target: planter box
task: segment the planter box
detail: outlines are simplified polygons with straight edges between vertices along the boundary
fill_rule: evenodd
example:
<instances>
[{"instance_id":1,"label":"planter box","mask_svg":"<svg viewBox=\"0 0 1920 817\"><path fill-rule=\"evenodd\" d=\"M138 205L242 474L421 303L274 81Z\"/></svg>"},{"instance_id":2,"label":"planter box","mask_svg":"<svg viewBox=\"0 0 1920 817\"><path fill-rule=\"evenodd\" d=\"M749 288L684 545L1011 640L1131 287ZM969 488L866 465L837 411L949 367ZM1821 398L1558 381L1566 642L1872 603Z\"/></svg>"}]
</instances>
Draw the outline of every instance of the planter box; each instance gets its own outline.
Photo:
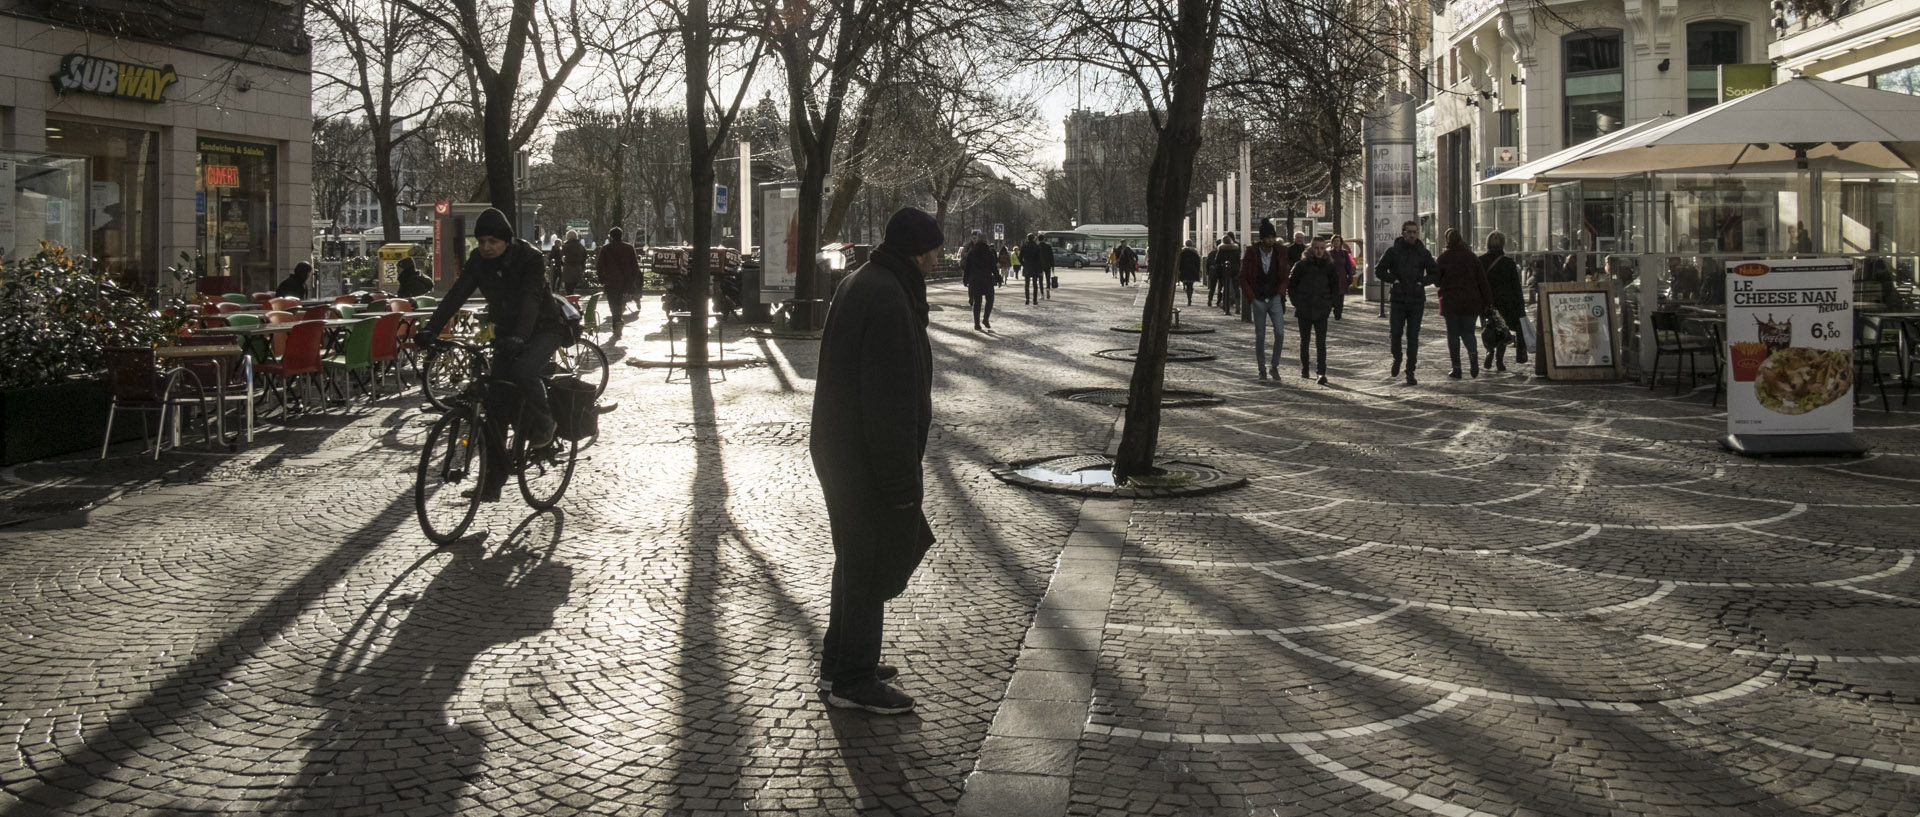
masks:
<instances>
[{"instance_id":1,"label":"planter box","mask_svg":"<svg viewBox=\"0 0 1920 817\"><path fill-rule=\"evenodd\" d=\"M98 448L105 431L111 400L108 384L103 379L85 379L10 391L0 391L0 465L8 465ZM116 423L115 442L141 438L141 423L153 423L152 414L136 412Z\"/></svg>"}]
</instances>

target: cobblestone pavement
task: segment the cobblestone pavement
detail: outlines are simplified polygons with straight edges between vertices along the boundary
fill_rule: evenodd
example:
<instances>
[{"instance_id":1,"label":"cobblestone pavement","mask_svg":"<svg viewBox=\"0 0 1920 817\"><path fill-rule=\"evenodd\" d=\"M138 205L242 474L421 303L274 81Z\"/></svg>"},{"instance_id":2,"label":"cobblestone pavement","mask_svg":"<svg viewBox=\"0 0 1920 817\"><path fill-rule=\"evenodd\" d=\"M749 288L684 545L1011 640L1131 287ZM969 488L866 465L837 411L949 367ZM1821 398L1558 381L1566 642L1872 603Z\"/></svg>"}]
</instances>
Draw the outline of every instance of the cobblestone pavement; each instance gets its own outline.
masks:
<instances>
[{"instance_id":1,"label":"cobblestone pavement","mask_svg":"<svg viewBox=\"0 0 1920 817\"><path fill-rule=\"evenodd\" d=\"M1333 326L1331 386L1253 378L1250 328L1195 305L1182 322L1221 330L1175 340L1219 359L1170 367L1170 385L1227 395L1226 405L1168 410L1161 452L1249 475L1252 486L1212 497L1115 502L1032 493L996 482L987 469L1007 460L1109 449L1120 411L1042 396L1053 389L1122 384L1129 365L1092 356L1137 342L1107 327L1138 321L1137 295L1098 272L1067 272L1054 301L1023 307L1016 283L1000 291L993 335L972 332L963 292L936 286L937 417L926 473L937 544L908 593L890 607L889 654L920 711L895 719L828 710L812 684L831 555L805 445L815 342L767 339L734 344L767 364L668 384L662 371L615 365L603 429L558 513L532 514L512 501L483 507L484 534L445 550L426 543L412 517L409 480L426 419L407 398L271 427L245 451L39 462L0 471L0 535L0 815L57 814L1540 814L1911 814L1920 808L1920 581L1914 570L1920 412L1863 403L1858 423L1875 452L1860 460L1745 461L1717 450L1724 419L1702 390L1546 383L1513 372L1448 381L1438 319L1429 319L1419 388L1387 379L1383 321L1362 304ZM658 354L651 310L614 356Z\"/></svg>"}]
</instances>

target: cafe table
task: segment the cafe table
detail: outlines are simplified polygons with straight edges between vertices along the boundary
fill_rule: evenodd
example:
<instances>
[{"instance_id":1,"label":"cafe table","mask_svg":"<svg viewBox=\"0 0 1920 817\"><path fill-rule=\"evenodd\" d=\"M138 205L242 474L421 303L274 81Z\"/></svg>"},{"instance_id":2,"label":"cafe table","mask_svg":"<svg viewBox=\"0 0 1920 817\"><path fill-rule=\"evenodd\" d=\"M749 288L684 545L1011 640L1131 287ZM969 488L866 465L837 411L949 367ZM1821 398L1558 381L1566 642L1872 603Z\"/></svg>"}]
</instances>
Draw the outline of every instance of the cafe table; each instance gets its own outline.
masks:
<instances>
[{"instance_id":1,"label":"cafe table","mask_svg":"<svg viewBox=\"0 0 1920 817\"><path fill-rule=\"evenodd\" d=\"M183 362L197 360L212 360L218 362L219 376L214 377L217 433L223 443L228 443L225 421L229 367L238 367L243 374L243 387L246 410L246 439L250 444L254 439L255 408L253 392L252 360L239 345L188 345L184 346L162 346L155 349L155 357L162 361ZM173 433L175 447L179 445L179 418L176 412Z\"/></svg>"}]
</instances>

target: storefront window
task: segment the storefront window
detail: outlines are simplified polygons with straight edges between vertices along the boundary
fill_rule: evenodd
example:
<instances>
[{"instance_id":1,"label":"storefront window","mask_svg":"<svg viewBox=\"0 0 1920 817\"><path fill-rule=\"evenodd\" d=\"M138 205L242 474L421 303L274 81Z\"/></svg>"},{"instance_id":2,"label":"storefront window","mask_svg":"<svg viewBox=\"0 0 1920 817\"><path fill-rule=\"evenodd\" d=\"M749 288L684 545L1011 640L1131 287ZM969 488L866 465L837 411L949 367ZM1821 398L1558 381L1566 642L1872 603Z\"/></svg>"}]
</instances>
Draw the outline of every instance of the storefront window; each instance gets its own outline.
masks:
<instances>
[{"instance_id":1,"label":"storefront window","mask_svg":"<svg viewBox=\"0 0 1920 817\"><path fill-rule=\"evenodd\" d=\"M198 139L197 243L211 275L233 277L239 291L271 290L279 278L274 237L277 228L274 219L277 151L274 145L204 137Z\"/></svg>"},{"instance_id":2,"label":"storefront window","mask_svg":"<svg viewBox=\"0 0 1920 817\"><path fill-rule=\"evenodd\" d=\"M0 259L14 259L30 256L39 251L39 242L44 241L63 247L82 247L87 245L86 198L90 183L86 159L33 153L0 152Z\"/></svg>"},{"instance_id":3,"label":"storefront window","mask_svg":"<svg viewBox=\"0 0 1920 817\"><path fill-rule=\"evenodd\" d=\"M155 292L161 279L158 240L159 191L158 132L52 119L46 121L47 152L91 158L92 176L88 198L89 208L85 222L91 234L89 245L79 248L95 257L96 267L121 286L137 292Z\"/></svg>"},{"instance_id":4,"label":"storefront window","mask_svg":"<svg viewBox=\"0 0 1920 817\"><path fill-rule=\"evenodd\" d=\"M1624 123L1624 89L1622 69L1621 33L1617 30L1600 29L1568 36L1563 40L1564 62L1563 92L1566 121L1565 146L1571 147L1617 129Z\"/></svg>"},{"instance_id":5,"label":"storefront window","mask_svg":"<svg viewBox=\"0 0 1920 817\"><path fill-rule=\"evenodd\" d=\"M1910 65L1889 71L1874 74L1872 78L1873 88L1915 95L1920 95L1920 63Z\"/></svg>"}]
</instances>

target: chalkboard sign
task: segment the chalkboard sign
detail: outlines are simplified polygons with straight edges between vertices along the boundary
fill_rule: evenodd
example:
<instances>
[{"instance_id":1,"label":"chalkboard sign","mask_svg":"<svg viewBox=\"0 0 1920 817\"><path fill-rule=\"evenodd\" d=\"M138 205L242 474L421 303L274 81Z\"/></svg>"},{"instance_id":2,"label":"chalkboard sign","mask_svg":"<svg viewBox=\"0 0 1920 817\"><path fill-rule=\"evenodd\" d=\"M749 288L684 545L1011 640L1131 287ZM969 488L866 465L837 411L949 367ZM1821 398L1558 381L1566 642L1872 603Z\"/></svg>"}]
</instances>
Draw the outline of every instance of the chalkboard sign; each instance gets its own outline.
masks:
<instances>
[{"instance_id":1,"label":"chalkboard sign","mask_svg":"<svg viewBox=\"0 0 1920 817\"><path fill-rule=\"evenodd\" d=\"M1620 331L1612 282L1578 282L1544 283L1540 284L1539 331L1539 352L1546 376L1554 380L1591 380L1618 379L1625 374L1620 345Z\"/></svg>"}]
</instances>

